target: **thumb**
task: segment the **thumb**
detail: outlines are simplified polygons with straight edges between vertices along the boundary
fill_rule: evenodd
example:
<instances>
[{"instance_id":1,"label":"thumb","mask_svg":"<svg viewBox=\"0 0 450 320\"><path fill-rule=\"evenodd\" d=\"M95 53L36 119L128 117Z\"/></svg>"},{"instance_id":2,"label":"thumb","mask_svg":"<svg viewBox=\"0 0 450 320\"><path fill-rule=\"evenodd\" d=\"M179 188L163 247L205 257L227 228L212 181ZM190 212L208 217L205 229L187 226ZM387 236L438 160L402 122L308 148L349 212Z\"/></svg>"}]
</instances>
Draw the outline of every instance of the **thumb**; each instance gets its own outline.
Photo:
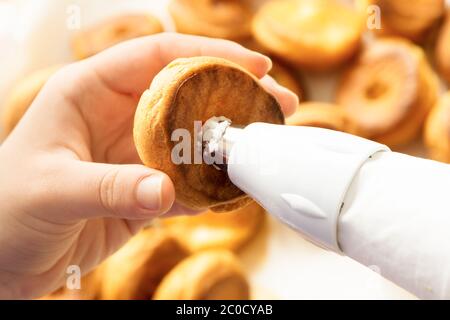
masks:
<instances>
[{"instance_id":1,"label":"thumb","mask_svg":"<svg viewBox=\"0 0 450 320\"><path fill-rule=\"evenodd\" d=\"M131 220L151 219L162 215L169 211L175 201L175 190L172 182L167 175L157 170L151 169L141 165L114 165L83 162L75 162L65 166L63 177L69 177L69 181L60 186L62 195L55 197L57 202L65 208L58 213L65 221L103 217L119 218Z\"/></svg>"}]
</instances>

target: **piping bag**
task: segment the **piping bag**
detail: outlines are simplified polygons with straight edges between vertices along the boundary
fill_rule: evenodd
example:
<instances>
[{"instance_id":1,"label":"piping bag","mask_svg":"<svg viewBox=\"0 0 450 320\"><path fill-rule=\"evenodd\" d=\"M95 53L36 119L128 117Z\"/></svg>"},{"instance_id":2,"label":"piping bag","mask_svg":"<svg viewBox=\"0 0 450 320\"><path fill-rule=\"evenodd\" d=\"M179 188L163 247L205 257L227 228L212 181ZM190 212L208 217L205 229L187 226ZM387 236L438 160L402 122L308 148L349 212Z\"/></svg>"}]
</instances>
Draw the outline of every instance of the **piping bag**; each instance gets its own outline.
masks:
<instances>
[{"instance_id":1,"label":"piping bag","mask_svg":"<svg viewBox=\"0 0 450 320\"><path fill-rule=\"evenodd\" d=\"M376 266L382 275L422 298L450 298L450 238L447 231L450 226L450 202L447 197L450 186L450 166L393 152L387 146L345 133L314 127L298 127L260 123L254 123L244 127L234 125L230 120L223 117L215 117L208 120L202 128L202 142L203 158L206 163L226 172L230 180L274 216L319 246L350 257L368 266ZM429 191L431 185L434 192Z\"/></svg>"}]
</instances>

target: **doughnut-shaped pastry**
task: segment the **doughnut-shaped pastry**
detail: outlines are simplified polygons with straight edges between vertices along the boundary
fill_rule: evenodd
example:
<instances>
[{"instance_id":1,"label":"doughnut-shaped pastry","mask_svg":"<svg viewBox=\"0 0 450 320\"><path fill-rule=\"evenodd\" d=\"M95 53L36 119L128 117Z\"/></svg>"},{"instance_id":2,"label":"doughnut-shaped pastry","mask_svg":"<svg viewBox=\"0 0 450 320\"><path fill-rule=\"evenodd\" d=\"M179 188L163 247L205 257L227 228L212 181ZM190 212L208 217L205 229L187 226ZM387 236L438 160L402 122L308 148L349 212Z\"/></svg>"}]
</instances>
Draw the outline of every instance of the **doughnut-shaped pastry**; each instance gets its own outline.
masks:
<instances>
[{"instance_id":1,"label":"doughnut-shaped pastry","mask_svg":"<svg viewBox=\"0 0 450 320\"><path fill-rule=\"evenodd\" d=\"M105 261L102 270L103 278L100 298L104 300L146 300L152 297L157 287L165 275L176 265L188 255L174 238L163 230L150 228L143 231L133 238L121 249Z\"/></svg>"},{"instance_id":2,"label":"doughnut-shaped pastry","mask_svg":"<svg viewBox=\"0 0 450 320\"><path fill-rule=\"evenodd\" d=\"M202 151L198 140L199 136L194 124L201 125L213 116L224 116L237 125L245 125L255 122L284 123L284 118L279 105L275 98L262 88L255 77L237 65L226 60L212 57L196 57L184 59L178 59L167 66L155 77L150 88L142 96L136 112L134 132L135 145L142 161L145 165L162 171L168 174L174 183L178 201L187 207L194 209L210 208L215 211L234 210L243 206L250 201L244 193L231 183L227 174L207 164L201 159ZM178 163L172 158L175 154ZM175 133L181 135L173 137Z\"/></svg>"},{"instance_id":3,"label":"doughnut-shaped pastry","mask_svg":"<svg viewBox=\"0 0 450 320\"><path fill-rule=\"evenodd\" d=\"M382 28L377 32L383 35L391 35L404 37L414 41L419 41L423 40L428 31L436 24L445 12L445 0L371 0L372 4L376 5L380 8Z\"/></svg>"},{"instance_id":4,"label":"doughnut-shaped pastry","mask_svg":"<svg viewBox=\"0 0 450 320\"><path fill-rule=\"evenodd\" d=\"M343 107L349 119L357 126L358 134L364 137L381 142L395 148L409 142L417 136L428 113L436 101L439 89L438 79L430 67L422 49L405 40L392 38L390 39L380 39L368 45L362 52L355 62L347 71L342 78L337 91L337 103Z\"/></svg>"},{"instance_id":5,"label":"doughnut-shaped pastry","mask_svg":"<svg viewBox=\"0 0 450 320\"><path fill-rule=\"evenodd\" d=\"M221 38L233 40L238 40L251 36L251 26L252 12L249 4L242 0L172 0L169 5L169 11L175 23L177 31L181 33L191 34L217 38Z\"/></svg>"},{"instance_id":6,"label":"doughnut-shaped pastry","mask_svg":"<svg viewBox=\"0 0 450 320\"><path fill-rule=\"evenodd\" d=\"M237 250L247 243L253 238L264 221L265 213L264 209L254 202L245 207L235 211L224 213L209 212L195 216L184 216L165 219L161 221L163 227L169 231L179 242L185 249L191 253L209 249L222 249Z\"/></svg>"},{"instance_id":7,"label":"doughnut-shaped pastry","mask_svg":"<svg viewBox=\"0 0 450 320\"><path fill-rule=\"evenodd\" d=\"M293 115L286 119L286 124L296 126L307 126L323 128L338 131L349 132L353 132L354 129L350 121L347 117L345 112L337 105L319 102L307 102L300 104L298 109Z\"/></svg>"},{"instance_id":8,"label":"doughnut-shaped pastry","mask_svg":"<svg viewBox=\"0 0 450 320\"><path fill-rule=\"evenodd\" d=\"M333 68L341 64L352 56L359 46L364 26L362 16L358 10L340 3L336 0L294 0L278 1L274 0L265 4L256 15L253 21L253 34L258 42L271 53L308 69L317 70L325 70Z\"/></svg>"},{"instance_id":9,"label":"doughnut-shaped pastry","mask_svg":"<svg viewBox=\"0 0 450 320\"><path fill-rule=\"evenodd\" d=\"M62 67L60 66L53 66L51 67L36 71L27 76L17 83L8 96L5 105L3 106L2 119L3 131L7 136L15 127L28 109L40 91L48 80L54 73Z\"/></svg>"},{"instance_id":10,"label":"doughnut-shaped pastry","mask_svg":"<svg viewBox=\"0 0 450 320\"><path fill-rule=\"evenodd\" d=\"M153 16L148 14L129 14L111 18L105 21L77 34L73 39L73 50L75 58L80 59L85 59L121 42L139 37L163 32L163 28L159 20Z\"/></svg>"},{"instance_id":11,"label":"doughnut-shaped pastry","mask_svg":"<svg viewBox=\"0 0 450 320\"><path fill-rule=\"evenodd\" d=\"M450 10L448 10L445 21L439 33L439 34L435 51L435 57L437 64L439 70L441 74L446 80L450 84Z\"/></svg>"},{"instance_id":12,"label":"doughnut-shaped pastry","mask_svg":"<svg viewBox=\"0 0 450 320\"><path fill-rule=\"evenodd\" d=\"M425 127L425 133L424 140L432 159L443 162L450 163L450 91L443 95L434 107L427 120Z\"/></svg>"},{"instance_id":13,"label":"doughnut-shaped pastry","mask_svg":"<svg viewBox=\"0 0 450 320\"><path fill-rule=\"evenodd\" d=\"M231 252L223 250L215 250L213 251L205 251L195 254L184 260L179 264L163 279L154 296L154 300L245 300L249 299L249 286L246 277L238 260Z\"/></svg>"}]
</instances>

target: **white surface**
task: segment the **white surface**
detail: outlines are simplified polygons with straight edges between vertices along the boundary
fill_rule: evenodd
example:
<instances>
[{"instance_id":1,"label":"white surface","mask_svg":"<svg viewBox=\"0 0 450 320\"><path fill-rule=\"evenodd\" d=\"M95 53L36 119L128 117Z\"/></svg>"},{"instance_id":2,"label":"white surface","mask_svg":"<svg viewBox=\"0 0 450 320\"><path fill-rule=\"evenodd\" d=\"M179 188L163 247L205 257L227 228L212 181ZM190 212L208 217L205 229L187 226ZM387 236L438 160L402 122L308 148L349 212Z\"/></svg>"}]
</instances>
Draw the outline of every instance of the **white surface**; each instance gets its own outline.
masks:
<instances>
[{"instance_id":1,"label":"white surface","mask_svg":"<svg viewBox=\"0 0 450 320\"><path fill-rule=\"evenodd\" d=\"M344 198L351 183L361 167L371 156L380 151L390 151L387 147L375 142L344 133L320 128L285 126L260 123L254 123L245 128L231 150L228 166L228 174L233 183L263 206L266 210L291 227L323 247L340 252L337 233L338 218Z\"/></svg>"},{"instance_id":2,"label":"white surface","mask_svg":"<svg viewBox=\"0 0 450 320\"><path fill-rule=\"evenodd\" d=\"M350 256L367 265L376 265L386 277L409 289L421 298L432 299L450 299L450 239L449 235L450 217L450 200L448 196L450 188L450 165L428 160L420 159L397 153L378 153L364 165L354 181L346 199L339 222L339 242L344 252Z\"/></svg>"},{"instance_id":3,"label":"white surface","mask_svg":"<svg viewBox=\"0 0 450 320\"><path fill-rule=\"evenodd\" d=\"M405 299L414 297L382 278L376 273L347 258L323 250L302 239L298 234L269 217L266 227L257 238L242 252L242 257L258 298L313 299ZM24 74L45 66L71 61L70 46L70 36L75 31L67 28L71 5L76 4L81 8L81 27L88 25L111 14L137 10L148 10L162 18L170 31L172 25L164 8L168 0L11 0L0 2L0 75L0 106L11 85ZM312 98L320 100L329 100L332 96L333 81L325 77L307 78L307 88L320 83L319 89L311 93Z\"/></svg>"}]
</instances>

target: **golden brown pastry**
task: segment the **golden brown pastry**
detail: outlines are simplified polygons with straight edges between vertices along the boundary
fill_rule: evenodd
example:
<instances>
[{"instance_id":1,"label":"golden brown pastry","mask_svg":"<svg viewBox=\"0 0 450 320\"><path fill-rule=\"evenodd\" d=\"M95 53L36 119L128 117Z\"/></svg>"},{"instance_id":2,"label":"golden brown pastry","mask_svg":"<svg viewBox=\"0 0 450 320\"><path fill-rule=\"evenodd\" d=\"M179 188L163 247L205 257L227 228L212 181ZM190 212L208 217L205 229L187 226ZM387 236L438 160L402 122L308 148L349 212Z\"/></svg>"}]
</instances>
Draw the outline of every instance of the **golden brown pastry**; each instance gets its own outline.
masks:
<instances>
[{"instance_id":1,"label":"golden brown pastry","mask_svg":"<svg viewBox=\"0 0 450 320\"><path fill-rule=\"evenodd\" d=\"M388 35L401 36L416 41L422 40L431 27L441 18L445 11L445 0L371 0L372 4L379 6L381 14L382 29L378 31L383 35Z\"/></svg>"},{"instance_id":2,"label":"golden brown pastry","mask_svg":"<svg viewBox=\"0 0 450 320\"><path fill-rule=\"evenodd\" d=\"M277 100L260 86L257 79L239 66L224 59L208 57L195 57L186 59L178 59L170 64L156 76L150 88L142 96L138 106L135 119L134 138L139 155L145 165L162 171L168 174L174 183L178 201L187 207L194 209L210 208L217 212L237 209L250 202L244 193L232 184L226 173L204 163L194 165L194 155L203 152L194 138L199 136L194 127L195 122L203 123L214 116L225 116L237 125L245 125L258 121L279 124L284 123L284 118ZM172 135L176 129L186 129L191 135L187 145L191 147L191 154L174 151L174 147L186 145L186 140L172 141ZM183 164L175 164L172 158L172 153L185 155Z\"/></svg>"},{"instance_id":3,"label":"golden brown pastry","mask_svg":"<svg viewBox=\"0 0 450 320\"><path fill-rule=\"evenodd\" d=\"M159 20L151 15L147 14L131 14L127 15L123 15L111 18L105 21L77 34L73 40L73 46L74 56L78 59L84 59L100 52L123 41L139 37L163 32L163 28Z\"/></svg>"},{"instance_id":4,"label":"golden brown pastry","mask_svg":"<svg viewBox=\"0 0 450 320\"><path fill-rule=\"evenodd\" d=\"M350 132L354 131L353 127L342 108L336 105L327 103L317 102L308 102L300 104L298 109L293 115L286 119L286 124L296 126L305 126L318 127L337 131Z\"/></svg>"},{"instance_id":5,"label":"golden brown pastry","mask_svg":"<svg viewBox=\"0 0 450 320\"><path fill-rule=\"evenodd\" d=\"M218 251L204 251L191 256L183 261L178 265L163 279L154 296L154 300L245 300L249 299L249 285L238 259L229 251L216 250Z\"/></svg>"},{"instance_id":6,"label":"golden brown pastry","mask_svg":"<svg viewBox=\"0 0 450 320\"><path fill-rule=\"evenodd\" d=\"M345 5L336 0L294 0L278 1L274 0L265 4L256 15L253 21L253 33L257 41L273 54L306 68L314 70L325 70L336 67L353 56L359 46L364 26L361 14L356 9Z\"/></svg>"},{"instance_id":7,"label":"golden brown pastry","mask_svg":"<svg viewBox=\"0 0 450 320\"><path fill-rule=\"evenodd\" d=\"M244 38L249 37L251 33L251 24L252 12L250 6L246 1L240 0L172 0L169 5L169 11L174 20L178 32L182 33L198 35L216 38L221 38L233 40L238 40Z\"/></svg>"},{"instance_id":8,"label":"golden brown pastry","mask_svg":"<svg viewBox=\"0 0 450 320\"><path fill-rule=\"evenodd\" d=\"M157 287L162 279L174 266L187 256L187 254L173 237L163 230L150 228L143 231L136 236L128 243L105 262L102 270L103 278L100 298L106 300L137 300L150 299L153 295Z\"/></svg>"},{"instance_id":9,"label":"golden brown pastry","mask_svg":"<svg viewBox=\"0 0 450 320\"><path fill-rule=\"evenodd\" d=\"M254 202L245 207L235 211L224 213L209 212L196 216L186 216L170 218L162 220L162 226L171 233L188 252L196 252L208 249L222 249L237 250L247 243L257 232L264 220L265 214L264 209Z\"/></svg>"},{"instance_id":10,"label":"golden brown pastry","mask_svg":"<svg viewBox=\"0 0 450 320\"><path fill-rule=\"evenodd\" d=\"M47 81L62 66L53 66L51 67L39 70L27 76L16 84L7 98L2 112L2 122L4 133L8 135L15 127L25 113Z\"/></svg>"},{"instance_id":11,"label":"golden brown pastry","mask_svg":"<svg viewBox=\"0 0 450 320\"><path fill-rule=\"evenodd\" d=\"M448 10L445 21L439 33L435 53L437 65L441 75L445 78L448 83L450 83L450 10Z\"/></svg>"},{"instance_id":12,"label":"golden brown pastry","mask_svg":"<svg viewBox=\"0 0 450 320\"><path fill-rule=\"evenodd\" d=\"M430 67L422 49L405 40L394 38L387 38L378 40L366 46L355 62L347 71L342 78L337 91L337 103L343 107L349 119L357 126L358 134L364 137L375 140L393 147L397 147L409 142L416 137L420 130L427 114L436 101L439 89L438 79Z\"/></svg>"},{"instance_id":13,"label":"golden brown pastry","mask_svg":"<svg viewBox=\"0 0 450 320\"><path fill-rule=\"evenodd\" d=\"M442 96L434 107L427 120L425 127L425 135L424 139L430 155L432 159L439 161L450 163L450 92L448 92L443 96Z\"/></svg>"}]
</instances>

